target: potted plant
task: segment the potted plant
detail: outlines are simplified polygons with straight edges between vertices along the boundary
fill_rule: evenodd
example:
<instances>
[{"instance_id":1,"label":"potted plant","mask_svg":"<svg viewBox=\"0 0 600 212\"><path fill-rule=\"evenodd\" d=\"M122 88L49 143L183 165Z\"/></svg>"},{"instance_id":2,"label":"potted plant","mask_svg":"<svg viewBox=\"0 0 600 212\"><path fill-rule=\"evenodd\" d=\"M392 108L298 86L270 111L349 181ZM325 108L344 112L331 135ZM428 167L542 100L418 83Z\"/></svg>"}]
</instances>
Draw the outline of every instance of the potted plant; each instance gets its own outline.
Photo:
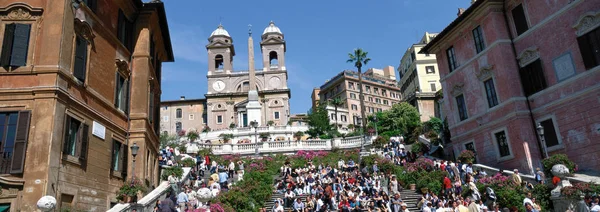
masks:
<instances>
[{"instance_id":1,"label":"potted plant","mask_svg":"<svg viewBox=\"0 0 600 212\"><path fill-rule=\"evenodd\" d=\"M259 134L259 136L262 140L263 142L266 141L267 141L268 137L269 139L270 133L266 132L263 132Z\"/></svg>"},{"instance_id":2,"label":"potted plant","mask_svg":"<svg viewBox=\"0 0 600 212\"><path fill-rule=\"evenodd\" d=\"M223 133L218 136L225 142L223 143L228 143L230 140L234 138L234 135L232 134Z\"/></svg>"},{"instance_id":3,"label":"potted plant","mask_svg":"<svg viewBox=\"0 0 600 212\"><path fill-rule=\"evenodd\" d=\"M464 150L459 154L458 159L465 163L473 163L475 158L475 155L473 151L469 150Z\"/></svg>"},{"instance_id":4,"label":"potted plant","mask_svg":"<svg viewBox=\"0 0 600 212\"><path fill-rule=\"evenodd\" d=\"M199 135L198 132L194 131L189 131L187 134L188 139L192 142L196 140L198 137L199 139Z\"/></svg>"},{"instance_id":5,"label":"potted plant","mask_svg":"<svg viewBox=\"0 0 600 212\"><path fill-rule=\"evenodd\" d=\"M137 178L125 182L119 189L117 192L117 196L116 198L121 201L127 202L131 202L137 198L137 196L140 192L144 193L147 189L141 180Z\"/></svg>"},{"instance_id":6,"label":"potted plant","mask_svg":"<svg viewBox=\"0 0 600 212\"><path fill-rule=\"evenodd\" d=\"M273 120L269 120L267 123L267 126L274 126L275 122Z\"/></svg>"},{"instance_id":7,"label":"potted plant","mask_svg":"<svg viewBox=\"0 0 600 212\"><path fill-rule=\"evenodd\" d=\"M236 126L235 123L231 123L229 126L229 129L233 130Z\"/></svg>"}]
</instances>

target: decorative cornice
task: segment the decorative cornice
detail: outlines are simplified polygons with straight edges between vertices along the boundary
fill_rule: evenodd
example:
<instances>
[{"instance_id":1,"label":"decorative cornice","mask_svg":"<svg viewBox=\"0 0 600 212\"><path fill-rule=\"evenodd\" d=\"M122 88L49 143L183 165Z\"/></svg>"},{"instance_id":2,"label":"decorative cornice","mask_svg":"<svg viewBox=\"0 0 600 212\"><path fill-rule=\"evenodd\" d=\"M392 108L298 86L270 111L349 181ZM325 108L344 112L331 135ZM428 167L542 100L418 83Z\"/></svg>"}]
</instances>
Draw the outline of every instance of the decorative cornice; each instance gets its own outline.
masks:
<instances>
[{"instance_id":1,"label":"decorative cornice","mask_svg":"<svg viewBox=\"0 0 600 212\"><path fill-rule=\"evenodd\" d=\"M75 32L80 35L89 42L93 44L93 40L95 37L94 33L93 35L93 30L89 23L85 21L78 19L80 18L75 18L74 21L75 24L74 25Z\"/></svg>"},{"instance_id":2,"label":"decorative cornice","mask_svg":"<svg viewBox=\"0 0 600 212\"><path fill-rule=\"evenodd\" d=\"M235 104L235 101L226 101L227 106L228 105L232 105Z\"/></svg>"},{"instance_id":3,"label":"decorative cornice","mask_svg":"<svg viewBox=\"0 0 600 212\"><path fill-rule=\"evenodd\" d=\"M524 67L538 59L539 59L540 55L539 54L538 48L534 46L535 47L530 47L522 51L517 58L519 62L520 67Z\"/></svg>"},{"instance_id":4,"label":"decorative cornice","mask_svg":"<svg viewBox=\"0 0 600 212\"><path fill-rule=\"evenodd\" d=\"M25 181L22 179L9 176L0 176L0 184L16 186L23 186Z\"/></svg>"},{"instance_id":5,"label":"decorative cornice","mask_svg":"<svg viewBox=\"0 0 600 212\"><path fill-rule=\"evenodd\" d=\"M0 18L2 19L17 20L27 20L36 19L40 17L42 13L43 9L41 8L34 8L24 3L18 2L19 3L14 3L3 8L0 8Z\"/></svg>"},{"instance_id":6,"label":"decorative cornice","mask_svg":"<svg viewBox=\"0 0 600 212\"><path fill-rule=\"evenodd\" d=\"M577 36L581 36L591 31L599 26L600 26L600 11L593 12L591 11L582 15L578 20L574 26L573 24L573 28L576 29L576 34Z\"/></svg>"},{"instance_id":7,"label":"decorative cornice","mask_svg":"<svg viewBox=\"0 0 600 212\"><path fill-rule=\"evenodd\" d=\"M464 91L464 83L458 83L454 85L451 91L452 96L457 96L463 93Z\"/></svg>"},{"instance_id":8,"label":"decorative cornice","mask_svg":"<svg viewBox=\"0 0 600 212\"><path fill-rule=\"evenodd\" d=\"M127 61L119 59L116 59L115 62L117 69L120 73L128 78L129 76L130 71L129 70L129 65Z\"/></svg>"},{"instance_id":9,"label":"decorative cornice","mask_svg":"<svg viewBox=\"0 0 600 212\"><path fill-rule=\"evenodd\" d=\"M479 80L485 80L493 76L493 72L492 70L494 69L494 65L485 65L487 66L480 67L479 71L476 71L476 75Z\"/></svg>"}]
</instances>

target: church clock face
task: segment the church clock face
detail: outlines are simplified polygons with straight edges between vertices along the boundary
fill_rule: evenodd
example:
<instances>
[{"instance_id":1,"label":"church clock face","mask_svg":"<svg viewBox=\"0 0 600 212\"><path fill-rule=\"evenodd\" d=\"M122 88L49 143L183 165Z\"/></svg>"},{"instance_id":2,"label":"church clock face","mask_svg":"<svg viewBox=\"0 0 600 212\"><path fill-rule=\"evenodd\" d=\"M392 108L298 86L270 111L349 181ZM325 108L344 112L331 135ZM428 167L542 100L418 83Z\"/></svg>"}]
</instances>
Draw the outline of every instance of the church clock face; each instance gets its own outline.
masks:
<instances>
[{"instance_id":1,"label":"church clock face","mask_svg":"<svg viewBox=\"0 0 600 212\"><path fill-rule=\"evenodd\" d=\"M269 82L270 86L274 88L278 88L281 84L281 81L279 77L273 77L271 78L270 78Z\"/></svg>"},{"instance_id":2,"label":"church clock face","mask_svg":"<svg viewBox=\"0 0 600 212\"><path fill-rule=\"evenodd\" d=\"M213 84L213 88L214 90L219 92L225 89L225 84L224 82L219 80L219 81L214 82Z\"/></svg>"}]
</instances>

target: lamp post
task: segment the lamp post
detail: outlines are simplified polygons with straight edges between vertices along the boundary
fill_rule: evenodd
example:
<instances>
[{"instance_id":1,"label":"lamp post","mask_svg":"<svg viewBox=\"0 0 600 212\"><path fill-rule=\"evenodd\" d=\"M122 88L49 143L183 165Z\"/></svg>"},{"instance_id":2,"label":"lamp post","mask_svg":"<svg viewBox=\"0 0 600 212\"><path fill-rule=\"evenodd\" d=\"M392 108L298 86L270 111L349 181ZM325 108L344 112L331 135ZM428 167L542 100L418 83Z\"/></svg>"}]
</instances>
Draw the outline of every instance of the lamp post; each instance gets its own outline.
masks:
<instances>
[{"instance_id":1,"label":"lamp post","mask_svg":"<svg viewBox=\"0 0 600 212\"><path fill-rule=\"evenodd\" d=\"M255 147L255 156L258 157L259 155L259 149L257 135L257 125L258 125L256 120L255 120L251 122L251 126L255 129L255 144L256 142Z\"/></svg>"},{"instance_id":2,"label":"lamp post","mask_svg":"<svg viewBox=\"0 0 600 212\"><path fill-rule=\"evenodd\" d=\"M538 123L537 127L536 127L538 134L539 134L542 145L544 156L544 158L548 158L548 154L546 145L545 141L544 132L544 127L540 124L542 123Z\"/></svg>"},{"instance_id":3,"label":"lamp post","mask_svg":"<svg viewBox=\"0 0 600 212\"><path fill-rule=\"evenodd\" d=\"M132 184L134 183L135 175L135 164L136 158L139 148L139 146L134 142L132 146L130 148L133 159L132 168Z\"/></svg>"}]
</instances>

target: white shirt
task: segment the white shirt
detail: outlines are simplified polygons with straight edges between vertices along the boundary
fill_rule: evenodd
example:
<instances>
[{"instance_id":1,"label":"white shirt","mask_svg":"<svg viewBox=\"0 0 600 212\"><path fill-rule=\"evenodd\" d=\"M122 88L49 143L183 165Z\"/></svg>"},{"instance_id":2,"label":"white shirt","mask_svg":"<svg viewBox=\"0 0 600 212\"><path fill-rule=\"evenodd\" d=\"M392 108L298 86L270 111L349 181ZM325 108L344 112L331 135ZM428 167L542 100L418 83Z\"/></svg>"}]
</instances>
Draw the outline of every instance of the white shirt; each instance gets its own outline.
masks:
<instances>
[{"instance_id":1,"label":"white shirt","mask_svg":"<svg viewBox=\"0 0 600 212\"><path fill-rule=\"evenodd\" d=\"M531 199L526 197L523 201L523 203L524 207L526 203L528 203L533 206L533 203Z\"/></svg>"},{"instance_id":2,"label":"white shirt","mask_svg":"<svg viewBox=\"0 0 600 212\"><path fill-rule=\"evenodd\" d=\"M236 169L235 168L235 165L232 161L229 165L229 169L232 170Z\"/></svg>"},{"instance_id":3,"label":"white shirt","mask_svg":"<svg viewBox=\"0 0 600 212\"><path fill-rule=\"evenodd\" d=\"M284 212L284 208L280 205L272 210L274 211L272 212Z\"/></svg>"},{"instance_id":4,"label":"white shirt","mask_svg":"<svg viewBox=\"0 0 600 212\"><path fill-rule=\"evenodd\" d=\"M322 200L320 199L318 199L317 201L317 205L316 208L318 212L322 207L324 204Z\"/></svg>"}]
</instances>

